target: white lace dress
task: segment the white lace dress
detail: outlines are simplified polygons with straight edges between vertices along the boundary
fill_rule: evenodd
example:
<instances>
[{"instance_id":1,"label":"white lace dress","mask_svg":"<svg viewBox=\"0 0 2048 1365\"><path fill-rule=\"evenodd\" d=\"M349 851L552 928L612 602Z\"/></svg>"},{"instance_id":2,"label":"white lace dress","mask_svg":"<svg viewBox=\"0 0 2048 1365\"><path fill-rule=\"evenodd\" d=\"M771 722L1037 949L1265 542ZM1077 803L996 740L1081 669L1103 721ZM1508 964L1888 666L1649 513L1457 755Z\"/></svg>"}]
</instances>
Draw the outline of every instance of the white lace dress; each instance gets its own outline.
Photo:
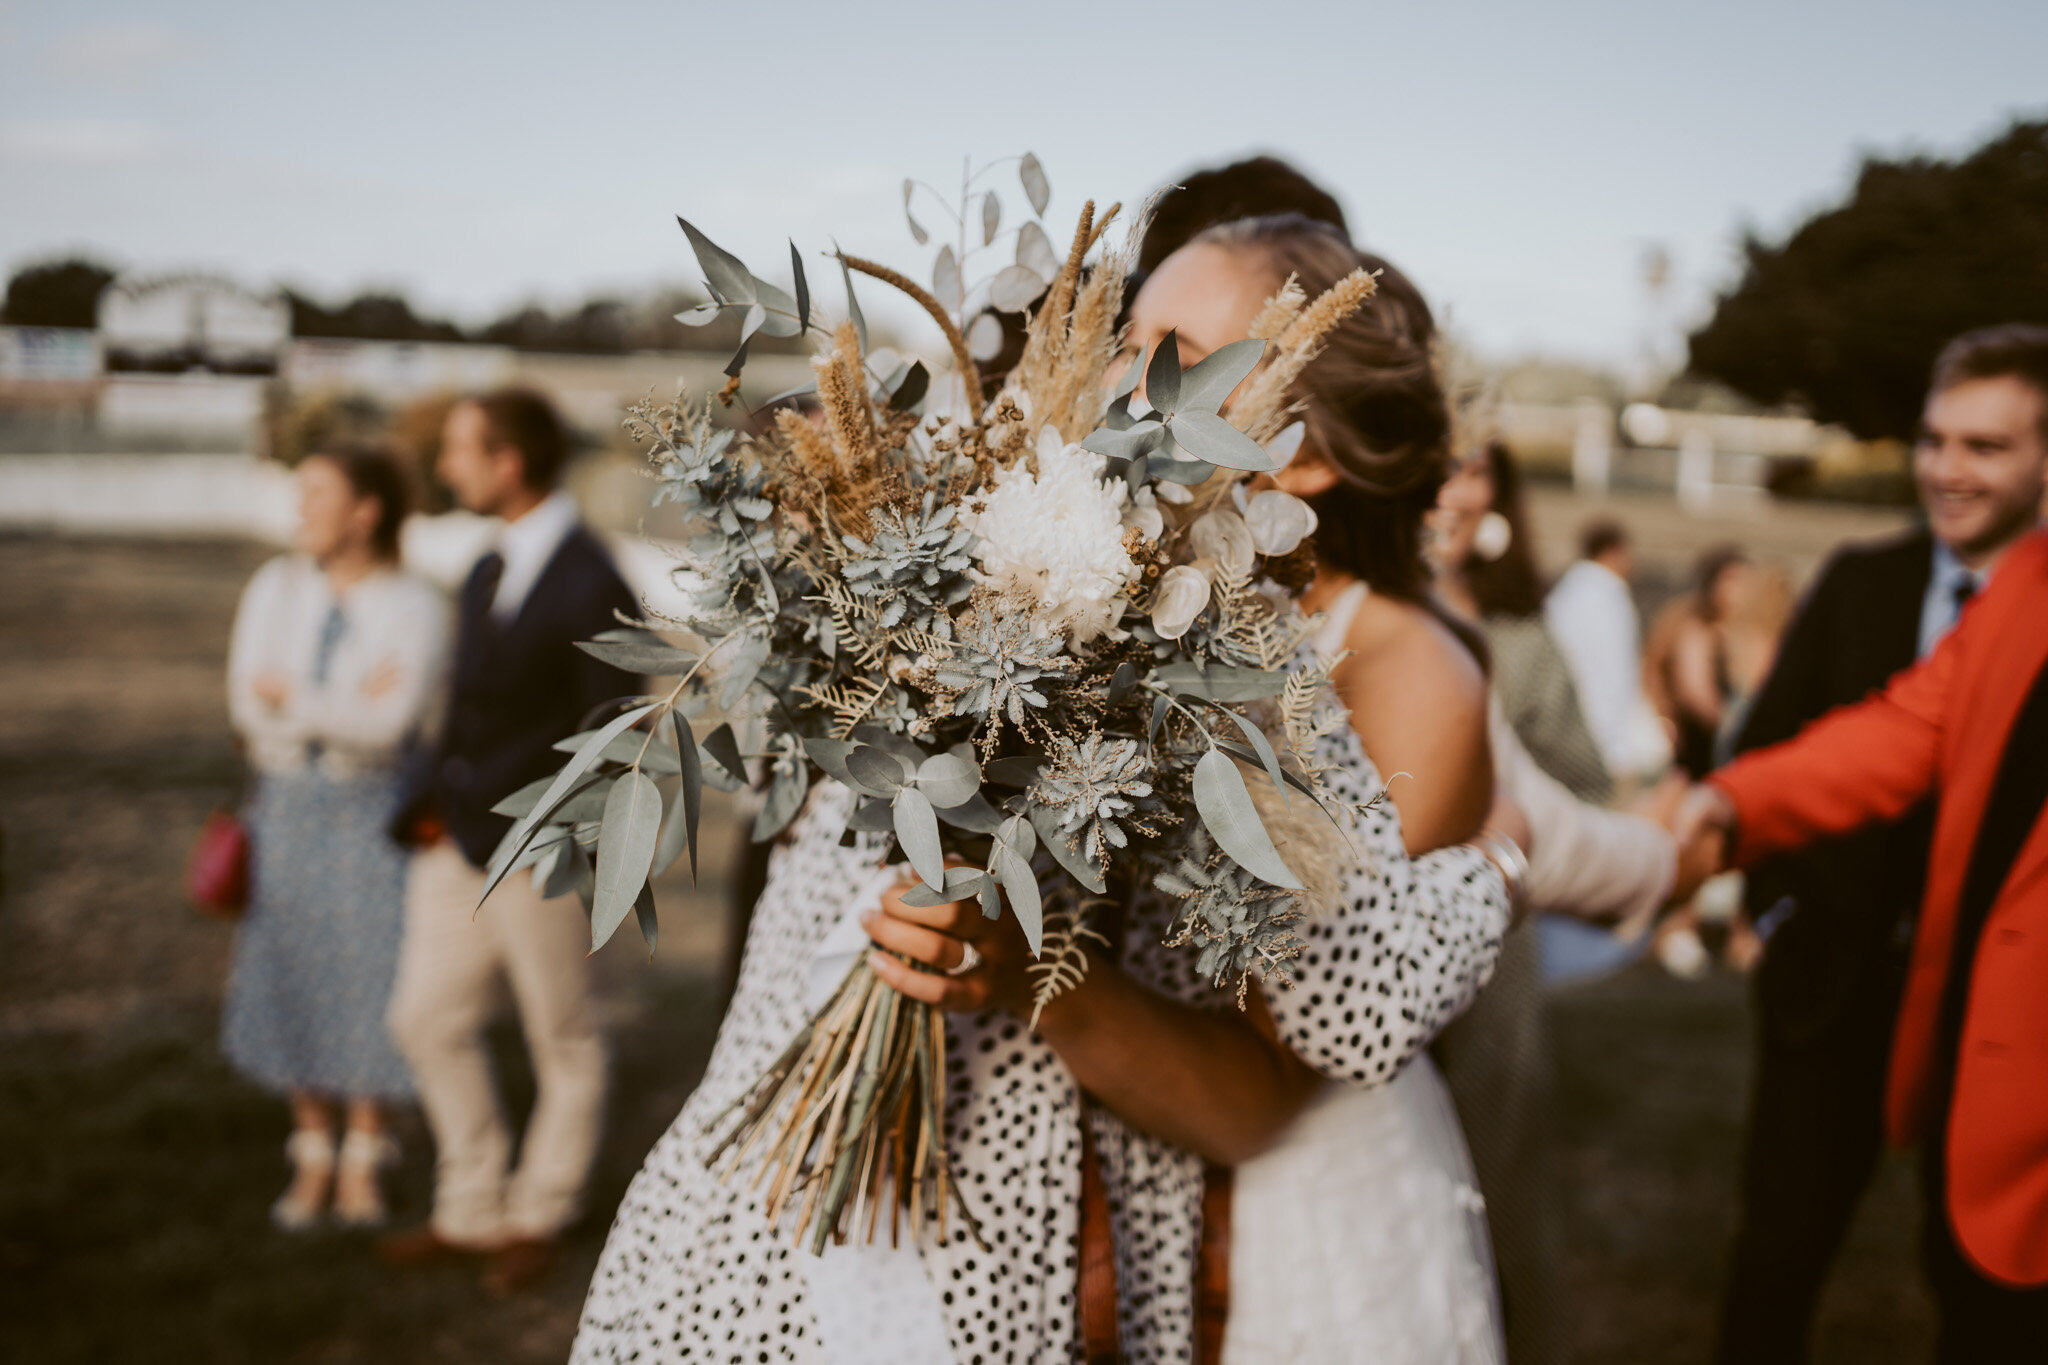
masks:
<instances>
[{"instance_id":1,"label":"white lace dress","mask_svg":"<svg viewBox=\"0 0 2048 1365\"><path fill-rule=\"evenodd\" d=\"M744 1177L725 1184L706 1166L704 1125L750 1086L803 1021L811 958L871 877L881 849L872 835L840 847L849 794L826 782L776 854L751 929L736 993L702 1084L651 1154L623 1200L589 1293L572 1358L575 1362L794 1361L841 1365L866 1360L1008 1364L1079 1359L1076 1315L1081 1122L1089 1122L1103 1170L1117 1252L1119 1323L1125 1356L1138 1365L1191 1360L1203 1171L1198 1157L1134 1130L1082 1097L1062 1061L1015 1018L997 1014L948 1016L948 1150L991 1250L985 1253L960 1229L919 1249L840 1248L820 1260L793 1248L791 1227L769 1228ZM1388 1080L1470 1001L1490 969L1508 913L1500 875L1470 847L1407 859L1393 808L1386 804L1348 831L1363 860L1348 876L1342 905L1307 926L1303 985L1273 998L1285 1039L1302 1057L1333 1078L1364 1086ZM1161 946L1171 911L1142 901L1127 918L1120 968L1155 990L1208 1008L1231 1009L1229 999L1192 975L1193 953ZM1377 776L1348 728L1330 740L1334 787L1343 799L1365 801L1379 789Z\"/></svg>"},{"instance_id":2,"label":"white lace dress","mask_svg":"<svg viewBox=\"0 0 2048 1365\"><path fill-rule=\"evenodd\" d=\"M1224 1365L1268 1365L1305 1361L1378 1365L1498 1365L1504 1354L1487 1223L1472 1164L1447 1088L1427 1052L1419 1052L1384 1086L1332 1080L1276 1147L1236 1169L1232 1201L1230 1310L1224 1344ZM1327 962L1316 946L1304 957L1301 988L1268 993L1276 1019L1290 1038L1312 1032L1332 987L1355 990L1374 962L1338 952ZM1326 657L1339 650L1366 591L1360 583L1333 602L1316 647Z\"/></svg>"}]
</instances>

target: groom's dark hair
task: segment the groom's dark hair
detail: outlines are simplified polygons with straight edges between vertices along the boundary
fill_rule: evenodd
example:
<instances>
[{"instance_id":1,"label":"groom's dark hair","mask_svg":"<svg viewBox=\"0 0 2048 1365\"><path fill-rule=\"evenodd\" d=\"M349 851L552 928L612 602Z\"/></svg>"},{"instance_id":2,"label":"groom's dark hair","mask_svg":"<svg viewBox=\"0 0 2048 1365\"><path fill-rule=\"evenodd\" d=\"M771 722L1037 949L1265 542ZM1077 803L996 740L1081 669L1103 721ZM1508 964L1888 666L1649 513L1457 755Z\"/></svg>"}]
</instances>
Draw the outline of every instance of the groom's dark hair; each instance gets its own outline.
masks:
<instances>
[{"instance_id":1,"label":"groom's dark hair","mask_svg":"<svg viewBox=\"0 0 2048 1365\"><path fill-rule=\"evenodd\" d=\"M468 399L483 413L490 446L514 448L521 458L524 484L536 492L550 492L558 483L570 452L569 436L551 401L533 389L513 386L490 391Z\"/></svg>"},{"instance_id":2,"label":"groom's dark hair","mask_svg":"<svg viewBox=\"0 0 2048 1365\"><path fill-rule=\"evenodd\" d=\"M1141 278L1157 267L1163 260L1205 230L1222 223L1294 213L1317 222L1329 224L1348 237L1344 213L1334 197L1291 164L1272 155L1261 155L1189 173L1158 200L1141 246L1136 274Z\"/></svg>"}]
</instances>

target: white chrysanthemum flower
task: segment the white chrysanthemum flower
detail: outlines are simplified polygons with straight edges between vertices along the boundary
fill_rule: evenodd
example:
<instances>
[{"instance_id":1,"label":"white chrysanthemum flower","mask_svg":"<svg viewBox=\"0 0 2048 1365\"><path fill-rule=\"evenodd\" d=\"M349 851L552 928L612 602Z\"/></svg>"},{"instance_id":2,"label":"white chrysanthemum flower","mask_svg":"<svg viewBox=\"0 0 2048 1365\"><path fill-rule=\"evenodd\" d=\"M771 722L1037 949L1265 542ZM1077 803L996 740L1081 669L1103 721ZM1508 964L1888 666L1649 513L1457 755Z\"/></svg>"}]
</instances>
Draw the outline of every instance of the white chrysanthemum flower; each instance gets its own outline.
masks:
<instances>
[{"instance_id":1,"label":"white chrysanthemum flower","mask_svg":"<svg viewBox=\"0 0 2048 1365\"><path fill-rule=\"evenodd\" d=\"M978 537L974 550L982 581L999 588L1025 588L1036 601L1033 623L1043 631L1060 630L1077 644L1092 640L1117 624L1126 603L1125 590L1138 571L1123 543L1127 487L1121 480L1104 480L1105 457L1075 445L1061 445L1056 439L1039 441L1035 476L1023 462L996 473L996 486L965 512L963 522Z\"/></svg>"}]
</instances>

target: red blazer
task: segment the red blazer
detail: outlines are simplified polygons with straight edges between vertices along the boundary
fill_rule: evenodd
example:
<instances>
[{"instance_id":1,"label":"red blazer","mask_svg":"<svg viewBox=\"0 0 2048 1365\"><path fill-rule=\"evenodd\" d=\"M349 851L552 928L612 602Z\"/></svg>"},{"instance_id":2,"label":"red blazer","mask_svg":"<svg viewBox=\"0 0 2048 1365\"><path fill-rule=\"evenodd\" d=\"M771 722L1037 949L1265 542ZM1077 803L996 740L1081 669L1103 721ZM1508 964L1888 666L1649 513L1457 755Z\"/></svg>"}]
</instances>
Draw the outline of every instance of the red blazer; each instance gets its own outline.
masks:
<instances>
[{"instance_id":1,"label":"red blazer","mask_svg":"<svg viewBox=\"0 0 2048 1365\"><path fill-rule=\"evenodd\" d=\"M1952 969L1972 972L1948 1122L1947 1204L1960 1248L1986 1276L2014 1286L2048 1285L2048 814L2035 823L1991 909L1973 963L1950 963L1955 917L1972 850L2009 733L2048 654L2048 531L2036 531L2014 546L1956 628L1927 659L1896 676L1881 694L1825 715L1791 741L1744 756L1711 778L1737 807L1737 864L1900 815L1931 792L1939 797L1927 886L1892 1051L1885 1117L1891 1140L1904 1146L1927 1132L1938 1074L1937 1031L1943 988Z\"/></svg>"}]
</instances>

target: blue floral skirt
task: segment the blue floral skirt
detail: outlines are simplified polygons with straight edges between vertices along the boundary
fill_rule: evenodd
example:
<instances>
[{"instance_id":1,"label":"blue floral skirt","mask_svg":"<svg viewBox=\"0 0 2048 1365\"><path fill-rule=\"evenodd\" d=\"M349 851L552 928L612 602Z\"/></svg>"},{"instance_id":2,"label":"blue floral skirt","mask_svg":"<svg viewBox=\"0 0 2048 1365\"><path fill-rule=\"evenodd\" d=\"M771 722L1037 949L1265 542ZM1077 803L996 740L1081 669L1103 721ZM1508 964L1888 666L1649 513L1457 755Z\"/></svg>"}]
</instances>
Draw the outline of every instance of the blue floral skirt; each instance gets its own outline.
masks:
<instances>
[{"instance_id":1,"label":"blue floral skirt","mask_svg":"<svg viewBox=\"0 0 2048 1365\"><path fill-rule=\"evenodd\" d=\"M398 776L382 773L334 779L310 768L294 774L260 776L244 815L252 840L250 899L240 927L224 1008L221 1047L232 1065L273 1091L304 1090L335 1096L410 1097L413 1089L409 1068L389 1035L384 1018L395 976L402 933L406 852L389 838L388 828L402 791Z\"/></svg>"}]
</instances>

